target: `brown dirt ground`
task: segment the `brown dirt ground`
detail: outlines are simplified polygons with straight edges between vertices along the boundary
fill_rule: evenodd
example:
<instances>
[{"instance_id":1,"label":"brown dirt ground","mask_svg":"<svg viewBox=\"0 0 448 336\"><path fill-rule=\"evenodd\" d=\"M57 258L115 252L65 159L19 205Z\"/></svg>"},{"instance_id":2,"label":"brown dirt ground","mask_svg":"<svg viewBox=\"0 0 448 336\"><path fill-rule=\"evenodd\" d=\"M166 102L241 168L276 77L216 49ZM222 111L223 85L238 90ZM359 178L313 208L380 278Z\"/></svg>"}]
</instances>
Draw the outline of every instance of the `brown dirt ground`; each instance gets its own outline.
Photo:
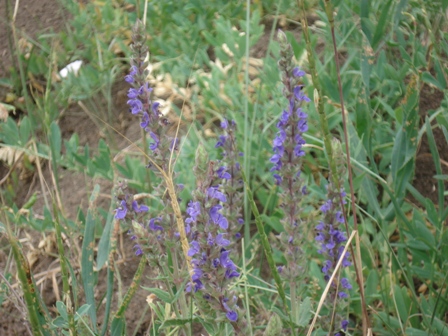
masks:
<instances>
[{"instance_id":1,"label":"brown dirt ground","mask_svg":"<svg viewBox=\"0 0 448 336\"><path fill-rule=\"evenodd\" d=\"M28 232L23 231L18 233L32 263L32 268L44 299L50 307L55 304L62 287L57 269L59 265L53 235L49 234L46 238L33 236ZM68 15L59 7L56 0L21 0L17 22L21 35L34 37L37 31L62 30ZM86 178L83 174L64 171L60 171L61 200L66 212L70 218L75 219L79 207L86 212L88 197L94 183L99 182ZM89 117L77 105L70 108L59 121L64 138L68 139L75 132L79 135L81 144L96 145L100 137L100 132ZM435 170L426 135L422 140L417 157L414 185L424 196L436 201L437 194L433 187L436 183L433 177ZM18 293L18 298L7 301L0 309L0 335L27 335L26 314L23 302ZM143 335L149 324L149 313L139 322L145 306L146 292L141 289L131 302L130 307L127 311L128 334L133 334L137 326L136 335ZM118 272L122 282L121 288L128 288L138 264L138 260L132 252L132 244L124 235L119 257L117 261ZM114 87L116 100L114 103L116 116L120 123L120 129L134 141L140 127L127 118L127 108L125 104L125 87L120 83ZM38 201L35 208L37 209L44 204L44 199L36 173L21 182L18 199L26 200L33 192L38 192ZM422 99L420 105L422 119L431 110L437 108L443 98L443 94L425 86L422 91ZM14 64L10 56L8 34L0 34L0 56L3 61L0 71L0 77L5 74L5 70ZM0 270L2 274L13 272L13 268L6 269L9 251L5 238L0 238ZM435 136L441 158L448 163L447 144L440 129L434 129ZM270 28L266 28L266 36L251 53L254 57L263 57L266 49ZM108 207L111 199L107 196L112 185L103 181L101 185L104 194L100 197L99 206ZM0 17L6 18L6 1L0 1ZM105 286L98 285L96 295L98 299L105 292ZM48 167L44 166L43 177L50 182L50 172ZM0 18L0 30L7 31L6 21ZM123 148L127 146L127 142L120 142L116 148ZM448 175L448 166L443 164L444 173ZM71 241L79 247L81 241ZM79 269L79 263L72 266ZM99 276L104 278L104 270ZM16 286L13 291L18 292Z\"/></svg>"}]
</instances>

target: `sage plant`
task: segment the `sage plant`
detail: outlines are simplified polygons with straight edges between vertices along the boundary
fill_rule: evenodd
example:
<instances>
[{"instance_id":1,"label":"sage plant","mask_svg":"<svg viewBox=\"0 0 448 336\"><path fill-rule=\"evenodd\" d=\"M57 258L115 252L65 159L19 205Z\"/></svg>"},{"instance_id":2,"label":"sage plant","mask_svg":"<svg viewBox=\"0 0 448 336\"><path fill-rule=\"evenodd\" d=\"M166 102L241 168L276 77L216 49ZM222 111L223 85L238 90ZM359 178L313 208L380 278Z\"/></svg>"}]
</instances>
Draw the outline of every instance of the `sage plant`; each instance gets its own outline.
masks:
<instances>
[{"instance_id":1,"label":"sage plant","mask_svg":"<svg viewBox=\"0 0 448 336\"><path fill-rule=\"evenodd\" d=\"M305 142L302 135L308 130L307 115L301 105L310 101L303 91L301 79L305 74L303 70L294 65L292 49L283 32L279 30L278 37L280 45L280 54L279 67L281 71L283 86L283 91L288 103L287 107L283 111L277 124L278 131L273 143L274 154L270 160L274 165L271 170L276 183L281 189L280 198L284 216L282 220L284 231L279 235L280 247L284 249L284 254L287 264L278 268L281 275L290 285L292 311L293 317L297 319L298 293L298 285L304 281L306 266L306 256L303 250L303 241L306 230L306 224L301 217L301 199L307 192L303 181L300 176L302 164L302 159L305 154L303 146Z\"/></svg>"},{"instance_id":2,"label":"sage plant","mask_svg":"<svg viewBox=\"0 0 448 336\"><path fill-rule=\"evenodd\" d=\"M223 205L223 213L229 221L229 236L232 238L230 243L232 247L241 237L240 230L244 223L242 211L243 203L243 182L241 172L241 167L238 158L244 155L238 151L236 139L236 125L235 121L229 121L224 119L220 125L224 133L220 136L214 148L221 148L221 154L222 158L217 164L216 173L218 177L222 179L221 186L222 192L227 196L227 201ZM236 255L236 249L232 252Z\"/></svg>"},{"instance_id":3,"label":"sage plant","mask_svg":"<svg viewBox=\"0 0 448 336\"><path fill-rule=\"evenodd\" d=\"M344 229L340 227L345 221L343 212L344 210L343 205L346 204L345 198L346 194L343 187L343 178L345 175L345 167L342 159L343 155L340 143L335 139L332 144L338 175L337 179L332 179L331 174L327 187L327 199L320 208L323 218L316 227L316 240L320 246L318 253L322 254L325 258L322 269L326 281L330 280L331 276L335 271L335 267L338 261L342 258L342 269L351 266L349 251L344 253L344 245L347 240ZM335 329L346 332L349 321L342 318L339 312L344 305L344 301L348 296L347 291L353 288L347 278L336 276L333 281L326 299L328 308L333 311L333 318L329 321L333 321L340 327ZM331 334L335 328L333 324L329 326ZM341 336L340 331L334 335ZM337 310L333 310L334 306Z\"/></svg>"},{"instance_id":4,"label":"sage plant","mask_svg":"<svg viewBox=\"0 0 448 336\"><path fill-rule=\"evenodd\" d=\"M192 258L191 262L193 269L192 282L188 284L186 290L193 294L198 308L206 319L222 325L222 322L230 322L234 327L236 334L242 334L245 329L245 322L237 303L238 299L235 291L231 287L235 280L240 275L231 257L230 250L231 240L235 239L229 233L229 220L222 212L224 204L229 201L228 196L224 194L220 183L224 178L222 166L216 167L216 163L208 160L208 156L203 147L199 145L196 155L196 163L194 169L197 187L193 193L193 198L189 203L186 211L188 216L185 221L190 240L190 248L188 255Z\"/></svg>"},{"instance_id":5,"label":"sage plant","mask_svg":"<svg viewBox=\"0 0 448 336\"><path fill-rule=\"evenodd\" d=\"M124 182L120 182L116 189L118 204L115 215L116 219L124 221L132 226L129 231L130 239L134 241L135 255L145 255L152 266L157 266L162 274L166 289L174 296L190 278L187 268L190 268L187 252L189 248L182 216L179 204L180 200L178 195L183 188L181 184L173 184L174 174L171 163L174 152L178 151L178 139L170 134L171 125L168 120L159 110L159 103L151 101L152 90L147 80L149 63L145 61L148 51L146 44L144 25L138 20L133 30L131 49L133 53L129 75L125 75L125 80L131 87L128 92L128 104L130 113L140 118L140 126L144 131L144 145L149 138L148 148L150 151L147 156L149 162L147 168L152 170L159 181L155 185L152 192L153 198L159 202L160 206L152 209L135 201L136 196L129 192ZM189 313L185 292L178 296L179 310L175 309L177 315L187 317Z\"/></svg>"}]
</instances>

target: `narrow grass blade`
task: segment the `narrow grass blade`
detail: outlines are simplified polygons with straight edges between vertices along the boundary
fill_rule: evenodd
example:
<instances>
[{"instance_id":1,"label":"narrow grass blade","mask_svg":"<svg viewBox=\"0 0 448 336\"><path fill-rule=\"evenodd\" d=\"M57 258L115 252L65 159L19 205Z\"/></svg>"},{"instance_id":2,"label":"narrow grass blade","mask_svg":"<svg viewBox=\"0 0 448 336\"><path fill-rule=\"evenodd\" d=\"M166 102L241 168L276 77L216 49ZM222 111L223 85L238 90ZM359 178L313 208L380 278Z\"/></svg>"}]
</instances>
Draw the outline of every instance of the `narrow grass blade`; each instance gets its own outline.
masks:
<instances>
[{"instance_id":1,"label":"narrow grass blade","mask_svg":"<svg viewBox=\"0 0 448 336\"><path fill-rule=\"evenodd\" d=\"M52 335L47 331L48 327L46 319L41 313L41 308L38 303L42 301L38 296L38 291L35 285L28 262L22 251L16 238L10 229L9 225L7 226L8 234L8 239L12 249L14 258L16 262L18 275L19 279L21 283L28 314L29 321L34 335Z\"/></svg>"},{"instance_id":2,"label":"narrow grass blade","mask_svg":"<svg viewBox=\"0 0 448 336\"><path fill-rule=\"evenodd\" d=\"M94 278L93 259L94 261L93 251L95 240L94 234L96 222L94 212L95 214L95 202L98 196L100 189L99 185L95 185L95 186L89 201L89 208L87 213L82 249L81 268L81 272L84 290L86 298L86 303L91 306L89 314L94 331L97 332L97 319L95 307L94 288L95 279Z\"/></svg>"},{"instance_id":3,"label":"narrow grass blade","mask_svg":"<svg viewBox=\"0 0 448 336\"><path fill-rule=\"evenodd\" d=\"M290 317L291 326L293 326L289 309L287 304L285 291L277 269L274 262L273 253L266 234L264 228L262 220L257 207L254 200L252 192L250 188L244 172L242 172L242 175L246 190L247 195L252 211L254 215L257 228L266 257L268 264L273 276L279 294L282 300L284 307L286 315ZM295 335L295 332L293 327L293 331Z\"/></svg>"},{"instance_id":4,"label":"narrow grass blade","mask_svg":"<svg viewBox=\"0 0 448 336\"><path fill-rule=\"evenodd\" d=\"M124 314L132 298L135 294L141 279L147 260L145 256L143 255L140 260L138 268L135 274L132 282L119 308L114 317L112 322L111 333L112 336L120 336L124 334L124 329L125 325L124 320Z\"/></svg>"},{"instance_id":5,"label":"narrow grass blade","mask_svg":"<svg viewBox=\"0 0 448 336\"><path fill-rule=\"evenodd\" d=\"M429 145L430 149L433 159L437 175L442 175L443 173L439 154L430 123L427 117L425 123L426 127L426 131ZM444 210L444 204L445 200L444 195L445 190L444 189L444 181L441 179L437 179L438 193L439 220L439 230L443 224L443 220L440 220Z\"/></svg>"}]
</instances>

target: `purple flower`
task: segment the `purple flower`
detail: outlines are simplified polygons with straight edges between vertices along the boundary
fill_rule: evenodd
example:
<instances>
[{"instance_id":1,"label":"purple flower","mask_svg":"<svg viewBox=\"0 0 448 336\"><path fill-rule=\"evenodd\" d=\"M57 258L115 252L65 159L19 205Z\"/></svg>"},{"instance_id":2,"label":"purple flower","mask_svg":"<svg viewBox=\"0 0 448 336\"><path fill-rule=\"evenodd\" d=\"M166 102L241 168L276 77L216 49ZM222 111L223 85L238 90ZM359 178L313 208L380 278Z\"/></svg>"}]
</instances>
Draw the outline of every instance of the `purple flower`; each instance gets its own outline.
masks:
<instances>
[{"instance_id":1,"label":"purple flower","mask_svg":"<svg viewBox=\"0 0 448 336\"><path fill-rule=\"evenodd\" d=\"M156 217L149 220L148 225L149 228L154 231L162 231L164 230L162 226L155 224L156 220L159 221L162 219L160 217Z\"/></svg>"},{"instance_id":2,"label":"purple flower","mask_svg":"<svg viewBox=\"0 0 448 336\"><path fill-rule=\"evenodd\" d=\"M186 223L193 223L197 221L197 217L201 214L201 209L200 204L201 203L197 202L190 201L186 210L187 214L191 217L187 218Z\"/></svg>"},{"instance_id":3,"label":"purple flower","mask_svg":"<svg viewBox=\"0 0 448 336\"><path fill-rule=\"evenodd\" d=\"M227 201L226 197L223 193L218 190L218 186L211 186L207 191L207 195L208 197L216 199L222 202L226 202Z\"/></svg>"},{"instance_id":4,"label":"purple flower","mask_svg":"<svg viewBox=\"0 0 448 336\"><path fill-rule=\"evenodd\" d=\"M126 216L127 212L127 208L126 201L122 200L119 207L116 210L115 219L124 219Z\"/></svg>"},{"instance_id":5,"label":"purple flower","mask_svg":"<svg viewBox=\"0 0 448 336\"><path fill-rule=\"evenodd\" d=\"M140 124L140 125L142 129L146 129L148 126L150 121L149 116L147 112L144 112L142 116L142 120Z\"/></svg>"},{"instance_id":6,"label":"purple flower","mask_svg":"<svg viewBox=\"0 0 448 336\"><path fill-rule=\"evenodd\" d=\"M236 322L238 320L238 316L237 312L231 310L226 313L226 317L232 322Z\"/></svg>"},{"instance_id":7,"label":"purple flower","mask_svg":"<svg viewBox=\"0 0 448 336\"><path fill-rule=\"evenodd\" d=\"M216 172L219 178L224 179L231 179L231 175L227 172L227 167L223 166L220 166Z\"/></svg>"},{"instance_id":8,"label":"purple flower","mask_svg":"<svg viewBox=\"0 0 448 336\"><path fill-rule=\"evenodd\" d=\"M194 242L191 242L189 251L188 252L188 256L193 256L198 253L200 252L200 246L198 242L196 241L192 241Z\"/></svg>"},{"instance_id":9,"label":"purple flower","mask_svg":"<svg viewBox=\"0 0 448 336\"><path fill-rule=\"evenodd\" d=\"M222 247L227 246L230 244L230 241L224 238L224 234L221 233L217 235L216 239L216 243L217 245Z\"/></svg>"},{"instance_id":10,"label":"purple flower","mask_svg":"<svg viewBox=\"0 0 448 336\"><path fill-rule=\"evenodd\" d=\"M237 312L233 310L229 307L227 303L230 300L227 298L225 298L222 300L222 304L225 310L227 311L226 316L231 322L235 322L238 320L238 316Z\"/></svg>"},{"instance_id":11,"label":"purple flower","mask_svg":"<svg viewBox=\"0 0 448 336\"><path fill-rule=\"evenodd\" d=\"M305 76L305 72L298 67L297 67L293 69L293 75L296 77L301 77Z\"/></svg>"},{"instance_id":12,"label":"purple flower","mask_svg":"<svg viewBox=\"0 0 448 336\"><path fill-rule=\"evenodd\" d=\"M143 252L139 244L135 244L137 245L134 245L135 253L136 256L139 256L143 254Z\"/></svg>"},{"instance_id":13,"label":"purple flower","mask_svg":"<svg viewBox=\"0 0 448 336\"><path fill-rule=\"evenodd\" d=\"M160 103L158 102L154 102L152 105L152 110L155 116L158 117L158 109L160 105Z\"/></svg>"},{"instance_id":14,"label":"purple flower","mask_svg":"<svg viewBox=\"0 0 448 336\"><path fill-rule=\"evenodd\" d=\"M297 100L300 101L310 102L311 100L303 93L302 88L304 88L300 85L299 85L294 88L294 94Z\"/></svg>"},{"instance_id":15,"label":"purple flower","mask_svg":"<svg viewBox=\"0 0 448 336\"><path fill-rule=\"evenodd\" d=\"M134 83L134 78L138 71L137 67L134 65L132 66L131 67L130 72L129 74L125 76L125 81L130 84Z\"/></svg>"},{"instance_id":16,"label":"purple flower","mask_svg":"<svg viewBox=\"0 0 448 336\"><path fill-rule=\"evenodd\" d=\"M149 210L149 208L145 205L144 204L140 205L138 203L135 199L132 203L133 210L137 213L144 212L150 211Z\"/></svg>"},{"instance_id":17,"label":"purple flower","mask_svg":"<svg viewBox=\"0 0 448 336\"><path fill-rule=\"evenodd\" d=\"M224 146L225 143L227 139L227 137L223 135L220 135L219 138L218 142L216 143L215 148L218 148Z\"/></svg>"},{"instance_id":18,"label":"purple flower","mask_svg":"<svg viewBox=\"0 0 448 336\"><path fill-rule=\"evenodd\" d=\"M150 134L151 138L155 141L154 142L150 144L149 148L153 151L155 151L157 149L160 142L160 141L157 135L151 131Z\"/></svg>"},{"instance_id":19,"label":"purple flower","mask_svg":"<svg viewBox=\"0 0 448 336\"><path fill-rule=\"evenodd\" d=\"M226 230L228 227L228 222L226 218L221 214L219 212L220 209L222 209L222 206L220 205L216 205L211 208L209 214L211 219L214 224L218 225L221 229Z\"/></svg>"},{"instance_id":20,"label":"purple flower","mask_svg":"<svg viewBox=\"0 0 448 336\"><path fill-rule=\"evenodd\" d=\"M346 292L340 291L338 294L339 298L344 299L348 298L348 294Z\"/></svg>"},{"instance_id":21,"label":"purple flower","mask_svg":"<svg viewBox=\"0 0 448 336\"><path fill-rule=\"evenodd\" d=\"M330 210L332 205L332 201L331 200L327 200L321 207L320 210L325 214Z\"/></svg>"},{"instance_id":22,"label":"purple flower","mask_svg":"<svg viewBox=\"0 0 448 336\"><path fill-rule=\"evenodd\" d=\"M143 108L143 106L142 102L138 99L131 99L127 101L127 103L130 107L132 115L133 114L137 114L141 112Z\"/></svg>"},{"instance_id":23,"label":"purple flower","mask_svg":"<svg viewBox=\"0 0 448 336\"><path fill-rule=\"evenodd\" d=\"M352 285L350 283L347 278L342 278L341 280L341 284L342 288L348 289L352 289Z\"/></svg>"},{"instance_id":24,"label":"purple flower","mask_svg":"<svg viewBox=\"0 0 448 336\"><path fill-rule=\"evenodd\" d=\"M128 98L133 99L137 99L143 92L143 87L142 87L138 89L132 88L131 87L128 91L128 95L127 93Z\"/></svg>"}]
</instances>

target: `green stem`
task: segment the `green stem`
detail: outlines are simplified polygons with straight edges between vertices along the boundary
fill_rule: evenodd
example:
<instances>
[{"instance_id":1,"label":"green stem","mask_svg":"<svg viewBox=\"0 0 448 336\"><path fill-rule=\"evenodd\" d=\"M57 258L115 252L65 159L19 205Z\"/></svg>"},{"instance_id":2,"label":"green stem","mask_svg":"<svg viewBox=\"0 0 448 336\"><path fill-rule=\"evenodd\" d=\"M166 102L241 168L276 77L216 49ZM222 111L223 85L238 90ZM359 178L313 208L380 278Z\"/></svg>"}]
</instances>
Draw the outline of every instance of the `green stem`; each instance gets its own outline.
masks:
<instances>
[{"instance_id":1,"label":"green stem","mask_svg":"<svg viewBox=\"0 0 448 336\"><path fill-rule=\"evenodd\" d=\"M178 260L177 251L173 248L171 248L171 251L173 263L173 278L177 280L178 279L180 279L179 272L180 269ZM189 315L189 309L187 305L184 289L182 292L179 297L179 302L180 306L181 314L183 318L187 318ZM186 324L185 326L187 329L187 334L191 336L191 324ZM177 290L181 290L178 287Z\"/></svg>"},{"instance_id":2,"label":"green stem","mask_svg":"<svg viewBox=\"0 0 448 336\"><path fill-rule=\"evenodd\" d=\"M242 170L242 177L246 188L246 192L252 211L254 215L257 228L260 238L266 257L269 266L273 276L276 286L284 307L285 313L289 318L292 330L294 335L296 335L295 330L294 324L292 321L291 315L287 304L285 291L273 258L273 254L272 249L264 229L263 223L260 216L259 212L254 200L253 195L249 186L244 172Z\"/></svg>"},{"instance_id":3,"label":"green stem","mask_svg":"<svg viewBox=\"0 0 448 336\"><path fill-rule=\"evenodd\" d=\"M295 324L296 321L297 323L298 317L297 309L299 305L296 292L297 290L295 281L291 281L290 284L290 294L291 302L292 318Z\"/></svg>"}]
</instances>

